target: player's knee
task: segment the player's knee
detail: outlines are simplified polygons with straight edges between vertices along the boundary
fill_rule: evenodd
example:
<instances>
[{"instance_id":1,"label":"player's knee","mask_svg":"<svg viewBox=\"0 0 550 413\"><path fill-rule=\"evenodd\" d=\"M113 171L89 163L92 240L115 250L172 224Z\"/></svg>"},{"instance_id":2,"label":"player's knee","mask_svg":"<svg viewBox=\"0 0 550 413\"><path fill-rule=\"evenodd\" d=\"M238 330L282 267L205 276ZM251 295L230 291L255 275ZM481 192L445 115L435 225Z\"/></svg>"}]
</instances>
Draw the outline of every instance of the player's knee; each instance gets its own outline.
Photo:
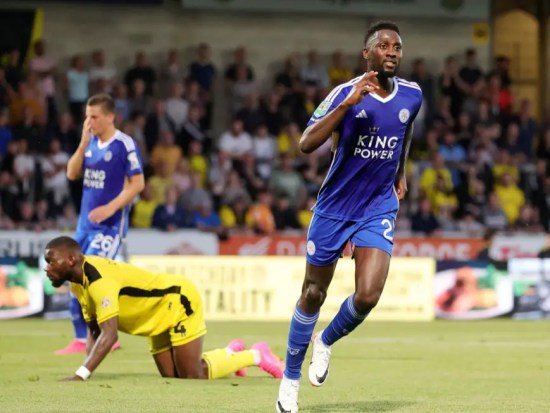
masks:
<instances>
[{"instance_id":1,"label":"player's knee","mask_svg":"<svg viewBox=\"0 0 550 413\"><path fill-rule=\"evenodd\" d=\"M315 305L320 307L324 303L326 296L326 290L318 284L312 283L308 285L304 291L303 297L308 304Z\"/></svg>"},{"instance_id":2,"label":"player's knee","mask_svg":"<svg viewBox=\"0 0 550 413\"><path fill-rule=\"evenodd\" d=\"M355 292L354 303L357 308L362 313L366 313L372 310L377 304L381 296L381 292L377 291L372 292L367 291L363 292Z\"/></svg>"}]
</instances>

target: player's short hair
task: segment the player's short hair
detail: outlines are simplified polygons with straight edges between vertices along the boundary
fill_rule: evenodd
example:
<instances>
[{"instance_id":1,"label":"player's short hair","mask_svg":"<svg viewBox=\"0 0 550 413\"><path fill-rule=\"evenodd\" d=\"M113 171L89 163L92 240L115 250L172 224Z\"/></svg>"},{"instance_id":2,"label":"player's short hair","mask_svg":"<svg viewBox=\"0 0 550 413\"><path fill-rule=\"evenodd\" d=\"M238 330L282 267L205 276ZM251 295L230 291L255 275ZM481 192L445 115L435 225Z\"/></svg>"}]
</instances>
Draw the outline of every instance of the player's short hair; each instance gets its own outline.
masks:
<instances>
[{"instance_id":1,"label":"player's short hair","mask_svg":"<svg viewBox=\"0 0 550 413\"><path fill-rule=\"evenodd\" d=\"M104 113L109 114L115 114L115 106L114 101L111 96L105 93L100 93L93 96L89 98L87 102L87 106L101 106Z\"/></svg>"},{"instance_id":2,"label":"player's short hair","mask_svg":"<svg viewBox=\"0 0 550 413\"><path fill-rule=\"evenodd\" d=\"M400 34L398 26L394 23L390 21L380 21L372 24L369 28L365 36L364 43L366 46L369 41L378 31L383 30L390 30Z\"/></svg>"},{"instance_id":3,"label":"player's short hair","mask_svg":"<svg viewBox=\"0 0 550 413\"><path fill-rule=\"evenodd\" d=\"M80 245L77 241L72 238L68 236L60 236L49 241L46 246L45 249L56 248L63 248L75 250L80 251Z\"/></svg>"}]
</instances>

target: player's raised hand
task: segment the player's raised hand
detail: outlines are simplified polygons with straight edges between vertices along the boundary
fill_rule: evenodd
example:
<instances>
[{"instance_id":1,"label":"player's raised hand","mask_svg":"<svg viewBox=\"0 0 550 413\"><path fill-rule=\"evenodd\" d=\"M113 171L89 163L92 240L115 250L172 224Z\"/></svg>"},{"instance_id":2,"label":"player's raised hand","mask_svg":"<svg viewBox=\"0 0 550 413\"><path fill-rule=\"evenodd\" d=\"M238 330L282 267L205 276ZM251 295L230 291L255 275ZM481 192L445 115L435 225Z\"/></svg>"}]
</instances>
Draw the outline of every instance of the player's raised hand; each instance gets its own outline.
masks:
<instances>
[{"instance_id":1,"label":"player's raised hand","mask_svg":"<svg viewBox=\"0 0 550 413\"><path fill-rule=\"evenodd\" d=\"M92 133L91 129L90 118L86 117L86 118L83 124L81 140L81 145L85 147L87 146L91 138Z\"/></svg>"},{"instance_id":2,"label":"player's raised hand","mask_svg":"<svg viewBox=\"0 0 550 413\"><path fill-rule=\"evenodd\" d=\"M365 73L357 83L356 82L348 95L342 103L347 106L352 106L360 103L367 94L379 89L379 86L372 82L372 79L377 76L378 72L370 71Z\"/></svg>"}]
</instances>

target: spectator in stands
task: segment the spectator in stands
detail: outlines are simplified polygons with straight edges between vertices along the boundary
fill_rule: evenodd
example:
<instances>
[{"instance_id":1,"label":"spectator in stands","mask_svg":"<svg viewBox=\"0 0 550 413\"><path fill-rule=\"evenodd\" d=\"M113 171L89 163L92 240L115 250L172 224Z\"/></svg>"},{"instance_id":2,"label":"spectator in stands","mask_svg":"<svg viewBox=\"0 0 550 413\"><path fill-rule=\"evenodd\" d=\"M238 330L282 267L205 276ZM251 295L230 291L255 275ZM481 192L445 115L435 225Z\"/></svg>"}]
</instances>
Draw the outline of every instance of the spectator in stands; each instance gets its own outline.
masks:
<instances>
[{"instance_id":1,"label":"spectator in stands","mask_svg":"<svg viewBox=\"0 0 550 413\"><path fill-rule=\"evenodd\" d=\"M446 58L443 72L439 80L439 84L442 96L448 98L448 105L450 113L453 118L456 118L462 109L462 105L464 98L464 91L468 89L468 86L459 74L456 58L453 55ZM445 102L446 98L441 100Z\"/></svg>"},{"instance_id":2,"label":"spectator in stands","mask_svg":"<svg viewBox=\"0 0 550 413\"><path fill-rule=\"evenodd\" d=\"M239 174L235 170L231 170L227 176L227 181L224 192L223 191L222 203L229 205L233 204L234 201L239 198L244 200L249 205L251 201L251 196L244 187Z\"/></svg>"},{"instance_id":3,"label":"spectator in stands","mask_svg":"<svg viewBox=\"0 0 550 413\"><path fill-rule=\"evenodd\" d=\"M212 95L214 83L216 75L216 68L211 61L211 56L210 46L206 43L201 43L197 49L197 60L191 63L189 67L189 80L195 81L199 84L210 100L212 100Z\"/></svg>"},{"instance_id":4,"label":"spectator in stands","mask_svg":"<svg viewBox=\"0 0 550 413\"><path fill-rule=\"evenodd\" d=\"M222 204L220 211L220 217L223 227L232 232L246 232L248 228L247 225L247 214L250 204L243 198L236 198L232 204Z\"/></svg>"},{"instance_id":5,"label":"spectator in stands","mask_svg":"<svg viewBox=\"0 0 550 413\"><path fill-rule=\"evenodd\" d=\"M247 155L252 152L253 148L252 138L248 133L244 131L244 126L242 120L236 118L231 122L231 126L229 130L224 132L220 137L218 143L219 150L232 160L234 168L238 171L242 171L243 167L243 158Z\"/></svg>"},{"instance_id":6,"label":"spectator in stands","mask_svg":"<svg viewBox=\"0 0 550 413\"><path fill-rule=\"evenodd\" d=\"M483 73L477 61L477 54L476 49L470 48L466 50L465 57L465 64L460 68L459 75L463 82L468 86L465 91L466 93L471 94L473 90L482 79L483 77Z\"/></svg>"},{"instance_id":7,"label":"spectator in stands","mask_svg":"<svg viewBox=\"0 0 550 413\"><path fill-rule=\"evenodd\" d=\"M205 150L205 154L209 152L211 148L211 138L208 133L208 132L201 122L201 118L203 117L203 109L198 105L190 105L186 120L183 124L178 139L178 143L182 148L185 154L189 152L189 146L192 141L196 141L200 142Z\"/></svg>"},{"instance_id":8,"label":"spectator in stands","mask_svg":"<svg viewBox=\"0 0 550 413\"><path fill-rule=\"evenodd\" d=\"M37 120L31 107L25 107L23 110L23 118L21 122L13 127L13 131L15 138L27 141L30 151L39 151L41 152L47 149L48 141L44 139L45 131L38 119Z\"/></svg>"},{"instance_id":9,"label":"spectator in stands","mask_svg":"<svg viewBox=\"0 0 550 413\"><path fill-rule=\"evenodd\" d=\"M285 58L283 70L277 73L274 79L274 83L276 90L280 90L284 94L290 93L296 86L300 81L300 73L296 55L290 55Z\"/></svg>"},{"instance_id":10,"label":"spectator in stands","mask_svg":"<svg viewBox=\"0 0 550 413\"><path fill-rule=\"evenodd\" d=\"M163 131L168 130L175 131L175 127L167 115L165 101L160 99L155 102L155 111L152 113L147 115L144 133L145 133L146 145L150 152L156 144L160 142Z\"/></svg>"},{"instance_id":11,"label":"spectator in stands","mask_svg":"<svg viewBox=\"0 0 550 413\"><path fill-rule=\"evenodd\" d=\"M19 213L16 222L16 228L20 230L33 231L36 229L39 230L38 223L35 213L34 204L29 201L25 200L20 202L19 209Z\"/></svg>"},{"instance_id":12,"label":"spectator in stands","mask_svg":"<svg viewBox=\"0 0 550 413\"><path fill-rule=\"evenodd\" d=\"M177 205L178 195L177 189L171 185L166 189L165 202L155 208L151 225L155 228L163 231L172 232L178 229L185 227L185 218L184 211Z\"/></svg>"},{"instance_id":13,"label":"spectator in stands","mask_svg":"<svg viewBox=\"0 0 550 413\"><path fill-rule=\"evenodd\" d=\"M473 126L470 114L464 111L459 114L456 124L455 128L455 132L457 143L461 146L467 151L470 147L473 140Z\"/></svg>"},{"instance_id":14,"label":"spectator in stands","mask_svg":"<svg viewBox=\"0 0 550 413\"><path fill-rule=\"evenodd\" d=\"M525 197L523 191L518 187L514 178L511 174L504 172L495 185L495 194L499 199L507 219L508 224L513 224L518 218L521 207L525 204Z\"/></svg>"},{"instance_id":15,"label":"spectator in stands","mask_svg":"<svg viewBox=\"0 0 550 413\"><path fill-rule=\"evenodd\" d=\"M189 149L188 157L190 166L193 171L200 173L202 179L202 183L204 187L207 183L208 177L208 172L209 167L207 158L203 154L203 149L202 142L194 140L190 142Z\"/></svg>"},{"instance_id":16,"label":"spectator in stands","mask_svg":"<svg viewBox=\"0 0 550 413\"><path fill-rule=\"evenodd\" d=\"M151 187L152 195L152 199L159 204L164 204L166 192L168 187L173 186L173 182L172 177L168 172L168 167L166 163L160 160L157 164L153 174L147 181Z\"/></svg>"},{"instance_id":17,"label":"spectator in stands","mask_svg":"<svg viewBox=\"0 0 550 413\"><path fill-rule=\"evenodd\" d=\"M153 216L159 204L153 199L152 189L150 183L146 182L144 189L141 193L138 201L134 204L132 210L131 223L131 227L144 229L151 228L153 224Z\"/></svg>"},{"instance_id":18,"label":"spectator in stands","mask_svg":"<svg viewBox=\"0 0 550 413\"><path fill-rule=\"evenodd\" d=\"M277 194L275 202L272 208L272 212L277 230L297 229L301 229L302 227L298 219L298 213L296 207L292 206L291 201L288 195L284 192L274 192Z\"/></svg>"},{"instance_id":19,"label":"spectator in stands","mask_svg":"<svg viewBox=\"0 0 550 413\"><path fill-rule=\"evenodd\" d=\"M146 93L146 83L140 78L136 78L132 85L132 92L128 102L130 117L137 112L148 114L152 112L154 108L154 100L151 96Z\"/></svg>"},{"instance_id":20,"label":"spectator in stands","mask_svg":"<svg viewBox=\"0 0 550 413\"><path fill-rule=\"evenodd\" d=\"M412 72L410 76L410 80L417 83L422 90L423 100L422 106L425 111L425 126L428 127L431 123L435 110L435 96L434 79L427 69L425 61L423 58L416 58L412 64Z\"/></svg>"},{"instance_id":21,"label":"spectator in stands","mask_svg":"<svg viewBox=\"0 0 550 413\"><path fill-rule=\"evenodd\" d=\"M275 138L269 134L268 128L263 124L258 126L252 139L253 141L253 149L252 153L256 163L256 169L258 176L262 179L267 181L270 178L272 169L272 160L276 158L277 152Z\"/></svg>"},{"instance_id":22,"label":"spectator in stands","mask_svg":"<svg viewBox=\"0 0 550 413\"><path fill-rule=\"evenodd\" d=\"M244 46L240 46L235 49L234 54L234 61L226 67L224 75L226 81L231 84L240 80L238 79L243 79L251 82L255 80L255 76L253 68L248 64L247 59L247 51ZM239 75L239 72L244 73L244 75Z\"/></svg>"},{"instance_id":23,"label":"spectator in stands","mask_svg":"<svg viewBox=\"0 0 550 413\"><path fill-rule=\"evenodd\" d=\"M69 157L68 153L63 151L59 139L51 139L49 152L42 160L42 170L44 174L45 182L44 181L46 193L51 197L52 204L57 208L61 207L66 202L69 197L69 183L66 177L66 170Z\"/></svg>"},{"instance_id":24,"label":"spectator in stands","mask_svg":"<svg viewBox=\"0 0 550 413\"><path fill-rule=\"evenodd\" d=\"M543 134L543 138L538 142L537 150L536 154L538 158L543 160L550 161L550 128L545 130Z\"/></svg>"},{"instance_id":25,"label":"spectator in stands","mask_svg":"<svg viewBox=\"0 0 550 413\"><path fill-rule=\"evenodd\" d=\"M16 181L19 188L19 192L25 194L30 194L33 179L35 170L35 161L34 156L29 153L27 140L18 140L18 152L15 157L13 165Z\"/></svg>"},{"instance_id":26,"label":"spectator in stands","mask_svg":"<svg viewBox=\"0 0 550 413\"><path fill-rule=\"evenodd\" d=\"M176 134L179 134L183 126L187 119L189 108L189 103L183 98L184 94L184 87L182 81L171 83L169 96L166 102L166 113L174 128Z\"/></svg>"},{"instance_id":27,"label":"spectator in stands","mask_svg":"<svg viewBox=\"0 0 550 413\"><path fill-rule=\"evenodd\" d=\"M15 125L22 123L24 116L24 111L27 107L31 109L35 118L43 125L46 121L46 111L41 101L34 94L26 82L20 82L18 93L11 99L10 106L10 122Z\"/></svg>"},{"instance_id":28,"label":"spectator in stands","mask_svg":"<svg viewBox=\"0 0 550 413\"><path fill-rule=\"evenodd\" d=\"M149 96L153 95L155 91L156 74L154 68L147 63L145 53L142 51L136 51L134 65L127 70L124 77L124 82L129 90L133 89L137 79L140 80L144 83L144 93Z\"/></svg>"},{"instance_id":29,"label":"spectator in stands","mask_svg":"<svg viewBox=\"0 0 550 413\"><path fill-rule=\"evenodd\" d=\"M8 144L13 138L13 134L12 129L8 126L9 122L9 115L7 110L3 109L4 110L0 110L0 162L7 153Z\"/></svg>"},{"instance_id":30,"label":"spectator in stands","mask_svg":"<svg viewBox=\"0 0 550 413\"><path fill-rule=\"evenodd\" d=\"M92 93L92 94L103 93L110 93L113 89L116 76L116 71L115 66L107 65L104 49L97 49L92 52L91 59L92 63L89 71Z\"/></svg>"},{"instance_id":31,"label":"spectator in stands","mask_svg":"<svg viewBox=\"0 0 550 413\"><path fill-rule=\"evenodd\" d=\"M53 213L47 200L43 198L35 201L35 220L37 224L34 229L37 230L47 230L54 229L56 225L54 218Z\"/></svg>"},{"instance_id":32,"label":"spectator in stands","mask_svg":"<svg viewBox=\"0 0 550 413\"><path fill-rule=\"evenodd\" d=\"M274 91L269 93L267 97L264 101L262 106L263 116L265 123L270 134L274 136L278 135L282 127L283 123L283 117L280 106L281 100L281 95Z\"/></svg>"},{"instance_id":33,"label":"spectator in stands","mask_svg":"<svg viewBox=\"0 0 550 413\"><path fill-rule=\"evenodd\" d=\"M20 58L21 56L20 50L16 49L12 49L9 54L7 63L5 67L5 76L6 80L11 87L14 91L18 90L19 86L19 82L22 81L23 77L22 63Z\"/></svg>"},{"instance_id":34,"label":"spectator in stands","mask_svg":"<svg viewBox=\"0 0 550 413\"><path fill-rule=\"evenodd\" d=\"M64 87L69 105L69 109L76 123L80 125L83 121L85 105L88 98L90 96L89 91L90 77L88 72L85 67L84 57L80 54L72 56L70 67L66 74Z\"/></svg>"},{"instance_id":35,"label":"spectator in stands","mask_svg":"<svg viewBox=\"0 0 550 413\"><path fill-rule=\"evenodd\" d=\"M492 169L494 178L497 181L501 180L502 176L507 173L513 178L516 182L519 181L519 170L513 157L509 149L507 148L502 148L498 150Z\"/></svg>"},{"instance_id":36,"label":"spectator in stands","mask_svg":"<svg viewBox=\"0 0 550 413\"><path fill-rule=\"evenodd\" d=\"M272 173L269 183L269 187L272 192L287 195L291 208L298 208L305 199L306 193L305 185L303 179L300 174L293 169L293 160L288 155L284 153L280 155L280 167Z\"/></svg>"},{"instance_id":37,"label":"spectator in stands","mask_svg":"<svg viewBox=\"0 0 550 413\"><path fill-rule=\"evenodd\" d=\"M313 49L308 52L306 65L300 70L300 75L302 82L315 86L319 92L325 91L330 85L330 80L325 66L321 63L319 54L317 50Z\"/></svg>"},{"instance_id":38,"label":"spectator in stands","mask_svg":"<svg viewBox=\"0 0 550 413\"><path fill-rule=\"evenodd\" d=\"M333 52L332 57L332 66L329 68L328 73L329 78L331 87L333 88L339 85L347 82L352 79L353 75L352 70L347 67L345 63L345 57L343 52L339 48Z\"/></svg>"},{"instance_id":39,"label":"spectator in stands","mask_svg":"<svg viewBox=\"0 0 550 413\"><path fill-rule=\"evenodd\" d=\"M284 154L293 159L302 156L302 152L300 150L298 145L302 134L300 128L297 123L291 122L284 127L282 131L277 138L277 150L280 154Z\"/></svg>"},{"instance_id":40,"label":"spectator in stands","mask_svg":"<svg viewBox=\"0 0 550 413\"><path fill-rule=\"evenodd\" d=\"M128 87L124 84L120 83L114 85L113 90L113 98L117 117L121 122L125 122L129 120L131 115L131 110L130 103L128 95Z\"/></svg>"},{"instance_id":41,"label":"spectator in stands","mask_svg":"<svg viewBox=\"0 0 550 413\"><path fill-rule=\"evenodd\" d=\"M419 184L420 188L429 199L431 197L439 177L443 179L447 190L452 190L454 187L450 169L445 166L445 161L441 153L435 151L432 155L431 165L424 169L420 177L420 182Z\"/></svg>"},{"instance_id":42,"label":"spectator in stands","mask_svg":"<svg viewBox=\"0 0 550 413\"><path fill-rule=\"evenodd\" d=\"M169 129L164 129L161 134L160 142L154 146L151 152L150 163L153 169L157 169L161 163L165 165L167 175L171 176L174 172L182 157L182 151L180 147L175 144L175 140L174 133Z\"/></svg>"},{"instance_id":43,"label":"spectator in stands","mask_svg":"<svg viewBox=\"0 0 550 413\"><path fill-rule=\"evenodd\" d=\"M435 188L431 194L430 201L433 213L440 223L442 225L441 213L448 214L451 216L455 213L458 207L458 200L455 192L448 185L448 184L443 176L437 176Z\"/></svg>"},{"instance_id":44,"label":"spectator in stands","mask_svg":"<svg viewBox=\"0 0 550 413\"><path fill-rule=\"evenodd\" d=\"M212 195L204 188L202 175L198 172L194 171L191 174L191 187L180 196L178 203L185 213L187 217L192 217L192 214L202 205L207 202L212 203Z\"/></svg>"},{"instance_id":45,"label":"spectator in stands","mask_svg":"<svg viewBox=\"0 0 550 413\"><path fill-rule=\"evenodd\" d=\"M461 172L465 170L466 153L463 147L456 143L456 138L455 133L449 130L443 134L443 141L439 148L439 152L445 161L445 165L450 169L454 185L457 186L461 181Z\"/></svg>"},{"instance_id":46,"label":"spectator in stands","mask_svg":"<svg viewBox=\"0 0 550 413\"><path fill-rule=\"evenodd\" d=\"M495 57L495 71L500 77L500 81L503 88L509 89L511 85L512 81L509 72L510 59L507 56L501 55Z\"/></svg>"},{"instance_id":47,"label":"spectator in stands","mask_svg":"<svg viewBox=\"0 0 550 413\"><path fill-rule=\"evenodd\" d=\"M236 118L241 119L243 123L243 128L247 133L252 134L257 129L259 125L264 124L266 120L264 114L264 110L262 110L260 103L260 97L257 92L253 91L244 97L244 106L236 113Z\"/></svg>"},{"instance_id":48,"label":"spectator in stands","mask_svg":"<svg viewBox=\"0 0 550 413\"><path fill-rule=\"evenodd\" d=\"M236 69L236 76L235 80L230 82L228 86L229 90L231 112L235 114L239 113L246 105L247 96L253 94L257 94L259 88L256 82L248 78L246 66L238 66Z\"/></svg>"},{"instance_id":49,"label":"spectator in stands","mask_svg":"<svg viewBox=\"0 0 550 413\"><path fill-rule=\"evenodd\" d=\"M52 130L57 121L57 106L55 100L55 94L56 90L55 77L57 68L57 64L53 58L46 54L46 46L44 40L37 40L34 45L34 57L29 60L29 71L34 74L39 78L41 91L45 97L47 106L46 114L48 129Z\"/></svg>"},{"instance_id":50,"label":"spectator in stands","mask_svg":"<svg viewBox=\"0 0 550 413\"><path fill-rule=\"evenodd\" d=\"M429 199L424 198L419 201L419 209L417 213L412 216L411 221L412 223L411 228L412 232L421 233L428 236L432 236L435 232L439 230L440 226L436 218L432 212L431 205Z\"/></svg>"},{"instance_id":51,"label":"spectator in stands","mask_svg":"<svg viewBox=\"0 0 550 413\"><path fill-rule=\"evenodd\" d=\"M503 230L507 228L508 222L506 215L504 211L501 206L501 202L499 198L495 192L491 192L488 197L488 202L483 209L482 216L482 221L486 228L490 229L499 230Z\"/></svg>"},{"instance_id":52,"label":"spectator in stands","mask_svg":"<svg viewBox=\"0 0 550 413\"><path fill-rule=\"evenodd\" d=\"M161 87L162 95L167 96L170 92L171 84L182 82L186 75L186 71L180 63L179 54L177 49L169 49L166 62L161 66L160 75Z\"/></svg>"},{"instance_id":53,"label":"spectator in stands","mask_svg":"<svg viewBox=\"0 0 550 413\"><path fill-rule=\"evenodd\" d=\"M316 196L309 196L306 201L305 206L298 211L297 217L302 229L307 230L313 217L313 209L316 202Z\"/></svg>"},{"instance_id":54,"label":"spectator in stands","mask_svg":"<svg viewBox=\"0 0 550 413\"><path fill-rule=\"evenodd\" d=\"M472 212L466 211L461 219L457 222L457 229L467 237L475 238L479 238L484 232L484 226L480 222L476 220L476 218Z\"/></svg>"},{"instance_id":55,"label":"spectator in stands","mask_svg":"<svg viewBox=\"0 0 550 413\"><path fill-rule=\"evenodd\" d=\"M199 206L198 210L194 212L192 218L193 226L199 230L205 232L213 233L217 235L222 238L226 238L226 231L222 224L219 216L217 212L213 210L211 201L205 201Z\"/></svg>"},{"instance_id":56,"label":"spectator in stands","mask_svg":"<svg viewBox=\"0 0 550 413\"><path fill-rule=\"evenodd\" d=\"M273 198L271 193L266 190L261 190L257 195L257 202L250 206L247 212L246 217L247 226L253 229L254 233L261 235L271 235L276 229L275 219L272 210Z\"/></svg>"},{"instance_id":57,"label":"spectator in stands","mask_svg":"<svg viewBox=\"0 0 550 413\"><path fill-rule=\"evenodd\" d=\"M515 231L522 232L539 233L543 231L543 227L540 223L538 212L532 205L526 203L520 208L518 217L513 224L513 228Z\"/></svg>"},{"instance_id":58,"label":"spectator in stands","mask_svg":"<svg viewBox=\"0 0 550 413\"><path fill-rule=\"evenodd\" d=\"M518 114L517 119L519 126L519 131L518 142L521 153L525 155L526 160L531 160L532 158L535 139L535 136L537 132L537 124L531 113L531 102L524 98L520 103L519 113Z\"/></svg>"},{"instance_id":59,"label":"spectator in stands","mask_svg":"<svg viewBox=\"0 0 550 413\"><path fill-rule=\"evenodd\" d=\"M62 214L57 217L56 222L56 228L61 231L66 232L73 231L77 224L78 218L74 207L72 203L68 203L63 206Z\"/></svg>"},{"instance_id":60,"label":"spectator in stands","mask_svg":"<svg viewBox=\"0 0 550 413\"><path fill-rule=\"evenodd\" d=\"M182 158L178 164L176 170L172 176L173 185L179 190L177 191L181 194L191 188L191 169L190 164L187 158Z\"/></svg>"},{"instance_id":61,"label":"spectator in stands","mask_svg":"<svg viewBox=\"0 0 550 413\"><path fill-rule=\"evenodd\" d=\"M6 78L5 69L0 65L0 111L3 112L9 106L9 102L10 98L15 92L8 82Z\"/></svg>"},{"instance_id":62,"label":"spectator in stands","mask_svg":"<svg viewBox=\"0 0 550 413\"><path fill-rule=\"evenodd\" d=\"M77 131L77 128L71 115L69 112L62 112L59 118L58 126L55 131L54 136L60 140L63 150L68 153L73 153L80 141L80 137Z\"/></svg>"}]
</instances>

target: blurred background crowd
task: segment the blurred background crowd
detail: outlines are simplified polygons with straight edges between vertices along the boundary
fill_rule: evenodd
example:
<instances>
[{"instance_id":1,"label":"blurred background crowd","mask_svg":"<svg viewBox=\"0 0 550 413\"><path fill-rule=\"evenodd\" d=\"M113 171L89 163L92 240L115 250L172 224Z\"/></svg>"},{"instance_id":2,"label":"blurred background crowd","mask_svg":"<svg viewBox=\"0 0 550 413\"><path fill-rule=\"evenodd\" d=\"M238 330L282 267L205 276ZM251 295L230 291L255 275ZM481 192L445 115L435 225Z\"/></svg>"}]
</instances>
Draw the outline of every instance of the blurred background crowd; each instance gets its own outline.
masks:
<instances>
[{"instance_id":1,"label":"blurred background crowd","mask_svg":"<svg viewBox=\"0 0 550 413\"><path fill-rule=\"evenodd\" d=\"M311 209L331 161L330 141L309 156L298 150L298 140L314 110L332 88L366 71L361 56L348 56L337 50L326 56L313 49L305 55L291 55L281 62L273 80L257 79L255 63L248 60L246 47L236 47L231 65L218 67L210 61L211 46L205 43L197 45L194 58L184 62L178 50L167 50L164 61L152 63L143 51L136 51L134 63L124 71L117 70L103 50L72 56L68 68L51 58L45 41L37 41L31 58L24 62L15 49L0 68L0 229L74 229L82 190L81 182L69 182L65 175L67 161L79 143L86 99L93 94L103 92L113 95L117 111L117 127L137 140L146 172L146 188L134 205L130 226L171 231L181 228L194 228L217 233L222 239L235 232L267 234L280 230L305 231L312 216ZM550 125L534 120L530 101L516 101L511 93L508 57L497 56L490 70L484 72L477 63L476 49L467 49L462 56L446 56L442 73L432 73L421 56L399 70L401 77L418 83L424 92L424 103L415 123L415 134L407 170L409 193L400 210L396 231L417 235L460 234L477 237L488 229L535 232L548 230L550 218ZM223 115L214 118L214 108Z\"/></svg>"}]
</instances>

